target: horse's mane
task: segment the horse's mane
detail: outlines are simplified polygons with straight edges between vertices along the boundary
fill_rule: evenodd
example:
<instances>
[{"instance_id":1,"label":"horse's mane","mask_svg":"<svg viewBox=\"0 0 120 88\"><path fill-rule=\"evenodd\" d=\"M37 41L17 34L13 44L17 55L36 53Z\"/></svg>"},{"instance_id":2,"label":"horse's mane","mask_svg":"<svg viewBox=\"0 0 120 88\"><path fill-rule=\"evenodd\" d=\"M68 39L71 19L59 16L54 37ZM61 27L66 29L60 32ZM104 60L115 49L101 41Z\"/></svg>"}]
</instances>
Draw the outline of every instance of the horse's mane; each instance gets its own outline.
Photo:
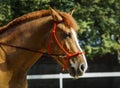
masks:
<instances>
[{"instance_id":1,"label":"horse's mane","mask_svg":"<svg viewBox=\"0 0 120 88\"><path fill-rule=\"evenodd\" d=\"M0 33L5 31L10 28L23 23L28 21L42 17L50 15L48 10L42 10L38 11L26 14L22 16L17 18L10 22L6 25L0 28Z\"/></svg>"},{"instance_id":2,"label":"horse's mane","mask_svg":"<svg viewBox=\"0 0 120 88\"><path fill-rule=\"evenodd\" d=\"M14 27L25 22L29 22L28 21L43 17L48 16L50 15L50 11L48 10L39 10L41 11L37 11L29 13L17 18L10 22L6 25L0 28L0 33L2 33L10 28ZM68 13L60 12L61 17L62 16L65 23L68 27L73 27L71 28L77 29L78 28L76 23L75 20L72 18L73 17L67 14Z\"/></svg>"}]
</instances>

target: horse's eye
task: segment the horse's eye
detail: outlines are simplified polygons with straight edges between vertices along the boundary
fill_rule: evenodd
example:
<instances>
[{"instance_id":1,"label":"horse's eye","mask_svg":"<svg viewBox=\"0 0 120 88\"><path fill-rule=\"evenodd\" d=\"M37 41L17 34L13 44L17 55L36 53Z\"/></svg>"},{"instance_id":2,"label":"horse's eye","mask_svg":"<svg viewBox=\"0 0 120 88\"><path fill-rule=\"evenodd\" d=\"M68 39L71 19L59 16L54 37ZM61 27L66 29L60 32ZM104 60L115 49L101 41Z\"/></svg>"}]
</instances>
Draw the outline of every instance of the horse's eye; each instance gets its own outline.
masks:
<instances>
[{"instance_id":1,"label":"horse's eye","mask_svg":"<svg viewBox=\"0 0 120 88\"><path fill-rule=\"evenodd\" d=\"M64 36L64 38L71 38L71 33L66 33Z\"/></svg>"}]
</instances>

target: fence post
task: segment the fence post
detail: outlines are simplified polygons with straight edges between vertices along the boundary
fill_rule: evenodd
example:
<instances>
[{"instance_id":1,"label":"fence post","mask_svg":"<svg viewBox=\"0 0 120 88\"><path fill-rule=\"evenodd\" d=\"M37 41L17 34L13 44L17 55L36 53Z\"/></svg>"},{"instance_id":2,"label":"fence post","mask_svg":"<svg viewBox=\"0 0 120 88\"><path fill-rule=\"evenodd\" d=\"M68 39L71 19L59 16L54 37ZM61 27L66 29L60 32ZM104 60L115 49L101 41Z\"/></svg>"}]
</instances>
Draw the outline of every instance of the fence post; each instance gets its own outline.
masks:
<instances>
[{"instance_id":1,"label":"fence post","mask_svg":"<svg viewBox=\"0 0 120 88\"><path fill-rule=\"evenodd\" d=\"M60 74L59 81L59 88L63 88L63 77L61 76L63 76L61 72Z\"/></svg>"}]
</instances>

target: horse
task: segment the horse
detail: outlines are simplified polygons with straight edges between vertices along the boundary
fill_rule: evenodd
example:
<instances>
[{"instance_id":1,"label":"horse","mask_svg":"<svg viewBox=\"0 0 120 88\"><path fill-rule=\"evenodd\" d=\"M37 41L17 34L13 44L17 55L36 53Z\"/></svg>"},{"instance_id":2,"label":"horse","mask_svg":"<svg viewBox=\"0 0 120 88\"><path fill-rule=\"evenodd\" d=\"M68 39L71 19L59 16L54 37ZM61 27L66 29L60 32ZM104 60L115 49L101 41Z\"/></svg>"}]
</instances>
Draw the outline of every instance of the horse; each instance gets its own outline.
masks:
<instances>
[{"instance_id":1,"label":"horse","mask_svg":"<svg viewBox=\"0 0 120 88\"><path fill-rule=\"evenodd\" d=\"M28 86L27 80L26 77L28 71L34 63L39 60L41 56L45 54L48 55L52 56L52 57L64 70L68 71L70 75L74 78L78 78L78 77L83 75L86 71L88 66L87 63L85 56L85 52L83 51L79 45L79 43L77 37L77 33L78 27L77 23L73 17L72 18L73 10L68 13L59 11L49 7L49 9L47 10L41 10L29 13L17 18L10 22L6 25L0 28L0 88L27 88Z\"/></svg>"}]
</instances>

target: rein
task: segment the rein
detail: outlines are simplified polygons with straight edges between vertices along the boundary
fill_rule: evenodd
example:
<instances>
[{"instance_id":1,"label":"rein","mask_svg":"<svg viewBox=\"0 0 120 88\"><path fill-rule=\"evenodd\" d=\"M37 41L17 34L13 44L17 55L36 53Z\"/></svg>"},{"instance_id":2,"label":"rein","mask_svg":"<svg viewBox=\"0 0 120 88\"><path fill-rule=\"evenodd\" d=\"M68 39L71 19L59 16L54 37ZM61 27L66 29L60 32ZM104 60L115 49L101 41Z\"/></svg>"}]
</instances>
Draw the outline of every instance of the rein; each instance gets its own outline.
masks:
<instances>
[{"instance_id":1,"label":"rein","mask_svg":"<svg viewBox=\"0 0 120 88\"><path fill-rule=\"evenodd\" d=\"M11 47L24 50L36 53L45 54L43 55L48 55L46 52L44 52L37 50L32 49L23 47L12 45L0 42L0 45L8 46ZM58 56L61 57L66 55L60 54L48 54L52 56Z\"/></svg>"},{"instance_id":2,"label":"rein","mask_svg":"<svg viewBox=\"0 0 120 88\"><path fill-rule=\"evenodd\" d=\"M48 48L48 53L43 52L41 51L28 48L17 46L8 44L1 42L0 41L0 45L8 46L11 47L20 49L33 52L36 53L38 53L48 55L55 56L62 57L66 58L66 63L63 68L63 70L67 68L69 59L72 57L77 56L83 54L85 54L85 52L80 52L72 53L72 54L68 52L66 52L68 51L64 49L64 48L59 41L56 35L56 21L54 21L54 26L52 30L49 43ZM52 43L53 39L53 37L59 47L65 54L52 54L50 53L51 49L50 51Z\"/></svg>"}]
</instances>

